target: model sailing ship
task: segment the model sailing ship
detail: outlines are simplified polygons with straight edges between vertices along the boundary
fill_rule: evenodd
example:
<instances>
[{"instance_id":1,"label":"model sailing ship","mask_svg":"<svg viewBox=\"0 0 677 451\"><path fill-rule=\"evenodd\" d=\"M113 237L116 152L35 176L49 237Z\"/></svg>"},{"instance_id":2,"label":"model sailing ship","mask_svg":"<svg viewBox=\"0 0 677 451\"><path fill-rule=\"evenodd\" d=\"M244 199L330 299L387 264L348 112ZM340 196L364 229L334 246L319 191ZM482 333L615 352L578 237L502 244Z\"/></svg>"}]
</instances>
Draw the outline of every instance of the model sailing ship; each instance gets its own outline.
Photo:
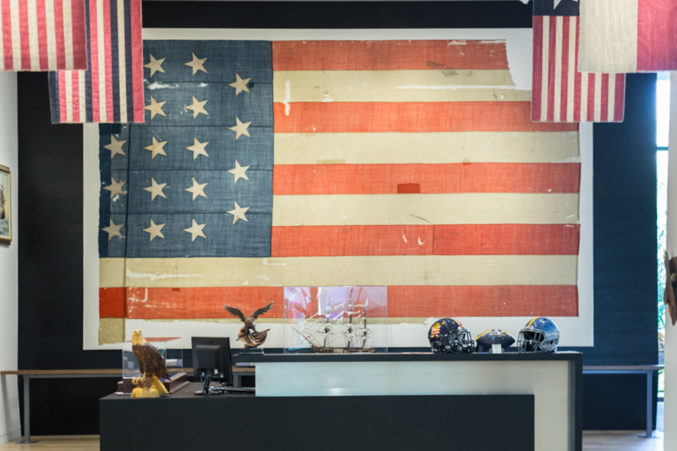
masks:
<instances>
[{"instance_id":1,"label":"model sailing ship","mask_svg":"<svg viewBox=\"0 0 677 451\"><path fill-rule=\"evenodd\" d=\"M313 352L324 353L374 352L372 348L367 345L371 333L367 321L368 298L362 303L353 301L353 292L351 288L348 301L336 304L329 303L324 312L317 312L309 315L310 312L303 311L298 305L293 306L305 315L302 330L298 328L293 329L308 342Z\"/></svg>"}]
</instances>

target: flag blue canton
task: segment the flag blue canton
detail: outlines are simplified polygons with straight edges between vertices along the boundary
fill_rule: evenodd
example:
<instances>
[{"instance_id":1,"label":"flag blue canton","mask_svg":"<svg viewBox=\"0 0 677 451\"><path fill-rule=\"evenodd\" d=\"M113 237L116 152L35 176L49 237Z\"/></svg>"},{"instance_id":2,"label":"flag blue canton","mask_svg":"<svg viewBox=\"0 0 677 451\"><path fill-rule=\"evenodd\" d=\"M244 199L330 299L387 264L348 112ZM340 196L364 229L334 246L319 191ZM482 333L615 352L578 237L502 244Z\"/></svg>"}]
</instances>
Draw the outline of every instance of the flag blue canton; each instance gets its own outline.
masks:
<instances>
[{"instance_id":1,"label":"flag blue canton","mask_svg":"<svg viewBox=\"0 0 677 451\"><path fill-rule=\"evenodd\" d=\"M265 257L270 255L272 216L273 132L271 43L255 41L144 41L144 71L146 124L101 125L99 129L101 174L99 250L101 257Z\"/></svg>"},{"instance_id":2,"label":"flag blue canton","mask_svg":"<svg viewBox=\"0 0 677 451\"><path fill-rule=\"evenodd\" d=\"M534 0L533 5L533 15L564 16L579 16L579 0Z\"/></svg>"}]
</instances>

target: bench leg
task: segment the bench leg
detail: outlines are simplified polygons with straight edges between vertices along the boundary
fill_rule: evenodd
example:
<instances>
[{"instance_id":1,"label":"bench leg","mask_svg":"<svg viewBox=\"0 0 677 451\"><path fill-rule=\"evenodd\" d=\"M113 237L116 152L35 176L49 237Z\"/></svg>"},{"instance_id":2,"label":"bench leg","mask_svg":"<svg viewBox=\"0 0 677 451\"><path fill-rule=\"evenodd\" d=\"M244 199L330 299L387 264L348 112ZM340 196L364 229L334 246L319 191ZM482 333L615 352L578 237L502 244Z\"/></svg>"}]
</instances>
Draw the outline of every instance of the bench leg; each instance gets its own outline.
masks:
<instances>
[{"instance_id":1,"label":"bench leg","mask_svg":"<svg viewBox=\"0 0 677 451\"><path fill-rule=\"evenodd\" d=\"M649 371L645 373L646 377L646 438L651 438L653 434L653 407L652 403L653 399L653 384L652 386L653 378L653 372Z\"/></svg>"},{"instance_id":2,"label":"bench leg","mask_svg":"<svg viewBox=\"0 0 677 451\"><path fill-rule=\"evenodd\" d=\"M24 386L23 387L24 416L24 435L23 440L19 442L25 444L36 443L31 441L30 430L30 375L23 375Z\"/></svg>"}]
</instances>

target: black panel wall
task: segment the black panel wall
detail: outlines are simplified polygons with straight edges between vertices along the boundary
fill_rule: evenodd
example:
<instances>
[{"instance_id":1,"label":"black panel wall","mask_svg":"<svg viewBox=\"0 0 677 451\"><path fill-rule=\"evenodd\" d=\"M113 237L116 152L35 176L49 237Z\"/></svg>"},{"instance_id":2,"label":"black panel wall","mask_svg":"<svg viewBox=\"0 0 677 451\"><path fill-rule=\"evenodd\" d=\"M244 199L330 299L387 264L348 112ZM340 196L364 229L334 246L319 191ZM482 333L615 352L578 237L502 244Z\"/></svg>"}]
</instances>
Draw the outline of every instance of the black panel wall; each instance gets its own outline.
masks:
<instances>
[{"instance_id":1,"label":"black panel wall","mask_svg":"<svg viewBox=\"0 0 677 451\"><path fill-rule=\"evenodd\" d=\"M82 351L82 127L71 125L51 126L49 117L47 82L45 74L19 74L19 303L19 368L99 368L120 366L119 351ZM595 348L583 348L585 364L655 363L657 359L656 340L656 276L655 253L656 237L654 75L632 75L628 77L625 123L613 125L595 125L594 196ZM265 28L442 27L530 27L530 7L517 2L402 2L327 3L145 2L144 25L148 27L256 27ZM98 429L97 398L115 390L114 379L39 381L33 382L32 434L96 433ZM633 425L641 430L644 412L640 409L644 387L640 379L592 376L599 379L586 378L584 427L595 429L602 414L608 427Z\"/></svg>"}]
</instances>

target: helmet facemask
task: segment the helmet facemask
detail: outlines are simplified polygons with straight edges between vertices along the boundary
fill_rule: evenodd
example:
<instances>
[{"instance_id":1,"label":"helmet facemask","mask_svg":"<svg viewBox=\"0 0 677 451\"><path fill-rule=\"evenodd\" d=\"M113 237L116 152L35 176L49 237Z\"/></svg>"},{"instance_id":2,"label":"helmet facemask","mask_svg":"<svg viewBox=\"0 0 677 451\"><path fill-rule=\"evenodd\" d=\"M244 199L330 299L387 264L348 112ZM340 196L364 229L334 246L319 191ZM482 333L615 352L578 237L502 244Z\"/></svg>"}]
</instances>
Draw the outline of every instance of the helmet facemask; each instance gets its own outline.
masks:
<instances>
[{"instance_id":1,"label":"helmet facemask","mask_svg":"<svg viewBox=\"0 0 677 451\"><path fill-rule=\"evenodd\" d=\"M543 331L526 327L519 331L518 337L517 344L518 349L522 352L537 352L542 350L542 345L545 340L545 335Z\"/></svg>"}]
</instances>

